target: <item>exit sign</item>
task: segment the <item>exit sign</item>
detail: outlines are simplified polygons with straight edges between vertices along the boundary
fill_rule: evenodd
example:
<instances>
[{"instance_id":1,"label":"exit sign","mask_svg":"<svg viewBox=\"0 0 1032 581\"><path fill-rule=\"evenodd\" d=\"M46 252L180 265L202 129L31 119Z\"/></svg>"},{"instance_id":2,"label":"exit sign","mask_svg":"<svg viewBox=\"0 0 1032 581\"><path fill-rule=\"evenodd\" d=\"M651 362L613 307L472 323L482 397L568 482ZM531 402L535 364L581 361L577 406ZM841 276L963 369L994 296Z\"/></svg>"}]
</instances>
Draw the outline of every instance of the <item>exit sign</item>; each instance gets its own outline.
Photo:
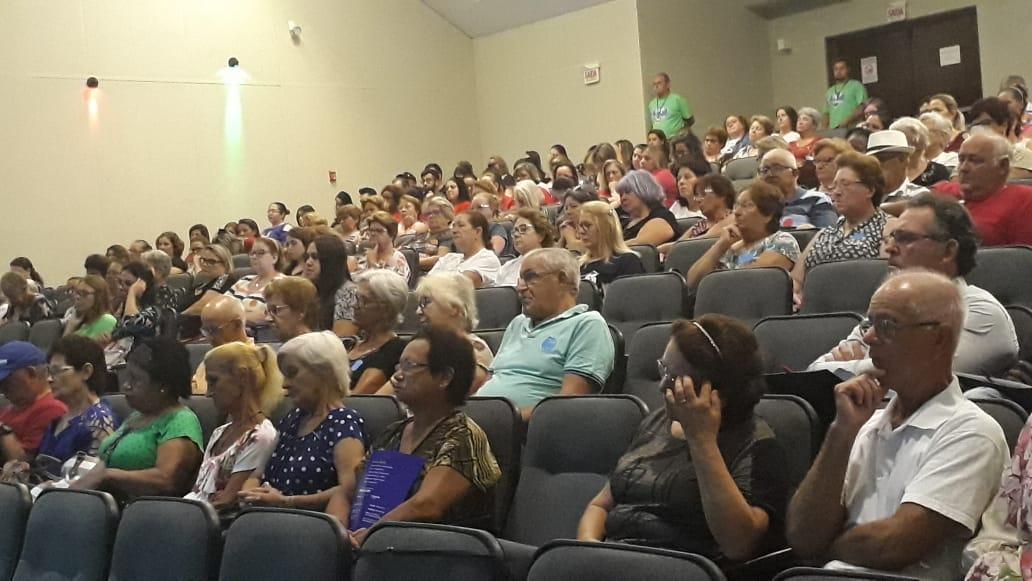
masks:
<instances>
[{"instance_id":1,"label":"exit sign","mask_svg":"<svg viewBox=\"0 0 1032 581\"><path fill-rule=\"evenodd\" d=\"M899 1L891 2L886 9L887 22L896 22L906 20L906 0L901 0Z\"/></svg>"}]
</instances>

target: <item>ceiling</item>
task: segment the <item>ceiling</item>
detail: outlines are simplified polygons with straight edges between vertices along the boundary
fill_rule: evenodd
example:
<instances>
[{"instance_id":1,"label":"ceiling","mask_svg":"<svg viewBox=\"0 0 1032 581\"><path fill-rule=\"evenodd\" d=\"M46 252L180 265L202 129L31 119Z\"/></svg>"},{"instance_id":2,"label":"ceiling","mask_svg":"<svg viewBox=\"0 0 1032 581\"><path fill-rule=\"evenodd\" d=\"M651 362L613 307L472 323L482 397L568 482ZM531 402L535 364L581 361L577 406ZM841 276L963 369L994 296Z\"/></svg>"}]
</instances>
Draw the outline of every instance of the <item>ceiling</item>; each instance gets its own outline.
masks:
<instances>
[{"instance_id":1,"label":"ceiling","mask_svg":"<svg viewBox=\"0 0 1032 581\"><path fill-rule=\"evenodd\" d=\"M478 38L604 3L611 0L421 0L430 8L439 14L471 38Z\"/></svg>"}]
</instances>

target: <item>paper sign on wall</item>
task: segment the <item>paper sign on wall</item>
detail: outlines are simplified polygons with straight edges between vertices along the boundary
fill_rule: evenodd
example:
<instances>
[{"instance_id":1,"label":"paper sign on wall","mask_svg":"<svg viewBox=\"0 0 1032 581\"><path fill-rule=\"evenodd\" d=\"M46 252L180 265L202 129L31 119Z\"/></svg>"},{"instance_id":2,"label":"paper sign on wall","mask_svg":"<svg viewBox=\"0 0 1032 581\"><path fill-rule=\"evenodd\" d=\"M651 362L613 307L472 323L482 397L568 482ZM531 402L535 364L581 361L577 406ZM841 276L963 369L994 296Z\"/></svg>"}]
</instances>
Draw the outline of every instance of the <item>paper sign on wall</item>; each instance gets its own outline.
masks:
<instances>
[{"instance_id":1,"label":"paper sign on wall","mask_svg":"<svg viewBox=\"0 0 1032 581\"><path fill-rule=\"evenodd\" d=\"M961 60L960 48L959 45L953 45L951 46L943 47L939 49L940 66L943 67L960 64Z\"/></svg>"},{"instance_id":2,"label":"paper sign on wall","mask_svg":"<svg viewBox=\"0 0 1032 581\"><path fill-rule=\"evenodd\" d=\"M900 0L889 3L886 12L887 22L896 22L906 20L906 0Z\"/></svg>"},{"instance_id":3,"label":"paper sign on wall","mask_svg":"<svg viewBox=\"0 0 1032 581\"><path fill-rule=\"evenodd\" d=\"M873 56L869 57L860 58L861 77L862 84L870 84L878 82L878 70L877 57Z\"/></svg>"},{"instance_id":4,"label":"paper sign on wall","mask_svg":"<svg viewBox=\"0 0 1032 581\"><path fill-rule=\"evenodd\" d=\"M600 66L597 64L591 64L585 66L583 70L583 76L584 84L587 85L595 84L600 82Z\"/></svg>"}]
</instances>

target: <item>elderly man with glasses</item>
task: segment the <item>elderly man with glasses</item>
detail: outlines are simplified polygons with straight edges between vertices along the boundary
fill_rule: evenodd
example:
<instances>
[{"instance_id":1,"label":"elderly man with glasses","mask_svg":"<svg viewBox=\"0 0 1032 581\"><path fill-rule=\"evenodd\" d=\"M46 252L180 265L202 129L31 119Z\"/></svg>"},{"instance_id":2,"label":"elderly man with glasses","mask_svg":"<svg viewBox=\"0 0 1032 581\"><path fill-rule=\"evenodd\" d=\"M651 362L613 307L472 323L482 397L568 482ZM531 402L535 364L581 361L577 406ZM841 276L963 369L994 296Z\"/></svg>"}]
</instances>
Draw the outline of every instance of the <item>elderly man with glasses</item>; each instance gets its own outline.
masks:
<instances>
[{"instance_id":1,"label":"elderly man with glasses","mask_svg":"<svg viewBox=\"0 0 1032 581\"><path fill-rule=\"evenodd\" d=\"M784 228L806 228L811 227L822 228L834 225L839 217L827 195L815 190L807 190L798 185L799 170L795 156L789 150L775 149L763 156L758 169L758 179L776 187L781 191L785 205L780 224Z\"/></svg>"},{"instance_id":2,"label":"elderly man with glasses","mask_svg":"<svg viewBox=\"0 0 1032 581\"><path fill-rule=\"evenodd\" d=\"M229 296L224 295L208 303L201 312L201 332L204 338L210 342L212 349L228 343L239 342L253 344L253 339L247 336L245 311L241 301ZM206 395L208 390L205 365L202 361L195 372L191 382L192 395Z\"/></svg>"},{"instance_id":3,"label":"elderly man with glasses","mask_svg":"<svg viewBox=\"0 0 1032 581\"><path fill-rule=\"evenodd\" d=\"M0 463L14 460L23 461L31 460L39 448L46 430L52 422L67 412L67 406L55 398L51 390L46 355L31 343L16 341L0 345L0 394L7 400L7 404L0 408Z\"/></svg>"},{"instance_id":4,"label":"elderly man with glasses","mask_svg":"<svg viewBox=\"0 0 1032 581\"><path fill-rule=\"evenodd\" d=\"M974 268L978 239L969 216L962 205L953 200L926 193L910 199L899 219L889 225L883 248L891 269L924 268L938 272L953 280L963 300L965 315L953 362L953 371L984 376L998 376L1013 365L1017 358L1018 344L1013 323L1005 308L987 291L966 283L964 277ZM836 347L810 365L810 370L824 369L857 374L871 367L870 348L861 325Z\"/></svg>"},{"instance_id":5,"label":"elderly man with glasses","mask_svg":"<svg viewBox=\"0 0 1032 581\"><path fill-rule=\"evenodd\" d=\"M830 568L894 571L921 579L938 580L958 578L963 545L977 528L982 514L997 491L999 476L1008 460L1008 447L998 423L965 397L953 372L955 354L965 328L965 306L961 288L944 274L920 268L895 274L874 293L862 329L873 365L870 371L835 386L836 419L830 424L819 455L789 505L786 532L790 544L800 557L825 561ZM916 243L933 242L949 245L954 242L922 237ZM890 389L896 394L882 410L882 401Z\"/></svg>"}]
</instances>

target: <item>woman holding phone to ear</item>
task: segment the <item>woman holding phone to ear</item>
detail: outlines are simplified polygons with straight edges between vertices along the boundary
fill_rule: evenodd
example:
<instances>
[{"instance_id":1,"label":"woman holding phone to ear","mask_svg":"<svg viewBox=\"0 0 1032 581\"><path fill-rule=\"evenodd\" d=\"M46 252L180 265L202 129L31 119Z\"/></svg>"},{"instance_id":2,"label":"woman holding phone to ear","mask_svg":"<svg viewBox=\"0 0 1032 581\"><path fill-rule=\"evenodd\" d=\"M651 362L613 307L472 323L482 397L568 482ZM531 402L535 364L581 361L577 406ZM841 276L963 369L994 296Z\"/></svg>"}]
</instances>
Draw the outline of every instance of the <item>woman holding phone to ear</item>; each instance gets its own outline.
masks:
<instances>
[{"instance_id":1,"label":"woman holding phone to ear","mask_svg":"<svg viewBox=\"0 0 1032 581\"><path fill-rule=\"evenodd\" d=\"M754 409L764 390L761 360L756 339L748 328L734 319L720 315L706 315L694 321L681 320L674 323L671 338L662 359L658 361L665 404L645 418L603 489L588 505L579 523L579 540L618 542L673 549L701 554L721 565L744 561L784 546L783 531L788 489L784 454L770 427L755 415Z\"/></svg>"}]
</instances>

